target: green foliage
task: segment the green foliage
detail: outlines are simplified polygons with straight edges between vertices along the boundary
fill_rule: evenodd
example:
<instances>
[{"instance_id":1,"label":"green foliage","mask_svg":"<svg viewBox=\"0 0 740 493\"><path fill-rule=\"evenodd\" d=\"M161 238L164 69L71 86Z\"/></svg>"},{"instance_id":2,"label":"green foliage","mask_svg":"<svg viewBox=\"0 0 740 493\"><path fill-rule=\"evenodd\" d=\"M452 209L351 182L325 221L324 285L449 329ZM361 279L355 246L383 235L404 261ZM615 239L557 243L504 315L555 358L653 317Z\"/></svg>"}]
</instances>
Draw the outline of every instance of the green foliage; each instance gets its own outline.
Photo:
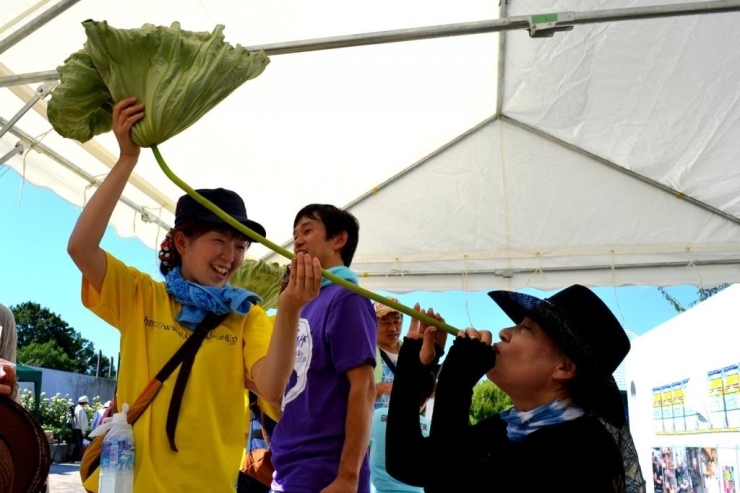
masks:
<instances>
[{"instance_id":1,"label":"green foliage","mask_svg":"<svg viewBox=\"0 0 740 493\"><path fill-rule=\"evenodd\" d=\"M490 381L486 380L474 386L470 415L470 423L474 424L488 417L496 414L512 406L511 398Z\"/></svg>"},{"instance_id":2,"label":"green foliage","mask_svg":"<svg viewBox=\"0 0 740 493\"><path fill-rule=\"evenodd\" d=\"M688 308L690 308L706 300L712 296L720 292L729 286L730 286L729 282L710 288L697 288L697 299L688 304ZM684 307L676 298L671 295L662 287L658 287L658 289L661 294L672 307L679 313L686 311L687 307Z\"/></svg>"},{"instance_id":3,"label":"green foliage","mask_svg":"<svg viewBox=\"0 0 740 493\"><path fill-rule=\"evenodd\" d=\"M68 425L68 421L70 414L70 407L77 405L67 393L64 397L58 393L50 398L46 397L45 393L41 393L41 398L39 407L40 417L40 423L43 429L49 431L53 431L56 439L66 442L72 439L72 430ZM21 393L20 399L22 406L30 412L33 412L35 404L35 398L33 392L29 389L24 389ZM86 412L90 424L92 424L92 419L96 411L103 407L99 396L95 396L87 407ZM85 434L89 433L89 427Z\"/></svg>"},{"instance_id":4,"label":"green foliage","mask_svg":"<svg viewBox=\"0 0 740 493\"><path fill-rule=\"evenodd\" d=\"M251 291L262 297L262 302L258 304L265 310L277 308L281 286L281 279L285 271L286 267L276 263L270 263L259 260L245 259L239 269L230 280L230 284L235 287L240 287Z\"/></svg>"},{"instance_id":5,"label":"green foliage","mask_svg":"<svg viewBox=\"0 0 740 493\"><path fill-rule=\"evenodd\" d=\"M18 337L18 362L29 365L90 375L95 375L97 367L97 353L92 342L84 338L55 313L37 303L31 301L10 307L16 322ZM111 361L104 355L101 359L101 376L107 376Z\"/></svg>"},{"instance_id":6,"label":"green foliage","mask_svg":"<svg viewBox=\"0 0 740 493\"><path fill-rule=\"evenodd\" d=\"M59 347L55 341L51 340L43 343L32 342L18 349L17 354L17 360L22 364L70 372L75 372L77 364Z\"/></svg>"}]
</instances>

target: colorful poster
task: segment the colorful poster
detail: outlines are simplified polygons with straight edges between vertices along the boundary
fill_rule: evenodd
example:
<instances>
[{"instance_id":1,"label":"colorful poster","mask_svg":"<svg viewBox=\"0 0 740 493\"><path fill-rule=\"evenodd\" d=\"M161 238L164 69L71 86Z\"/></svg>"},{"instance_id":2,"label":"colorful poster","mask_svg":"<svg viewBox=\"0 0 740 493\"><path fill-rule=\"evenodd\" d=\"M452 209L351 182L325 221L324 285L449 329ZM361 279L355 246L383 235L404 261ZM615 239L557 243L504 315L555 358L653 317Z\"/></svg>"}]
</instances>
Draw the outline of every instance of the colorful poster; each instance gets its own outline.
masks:
<instances>
[{"instance_id":1,"label":"colorful poster","mask_svg":"<svg viewBox=\"0 0 740 493\"><path fill-rule=\"evenodd\" d=\"M686 424L684 416L684 396L682 382L674 382L671 386L673 423L674 431L686 431Z\"/></svg>"},{"instance_id":2,"label":"colorful poster","mask_svg":"<svg viewBox=\"0 0 740 493\"><path fill-rule=\"evenodd\" d=\"M727 425L730 428L740 428L740 375L738 372L738 365L731 365L723 369L724 400L726 413Z\"/></svg>"},{"instance_id":3,"label":"colorful poster","mask_svg":"<svg viewBox=\"0 0 740 493\"><path fill-rule=\"evenodd\" d=\"M689 476L691 483L692 493L705 493L704 483L701 466L701 449L697 447L690 447L686 449ZM656 493L662 493L662 492L656 489Z\"/></svg>"},{"instance_id":4,"label":"colorful poster","mask_svg":"<svg viewBox=\"0 0 740 493\"><path fill-rule=\"evenodd\" d=\"M705 493L721 493L721 484L717 461L717 449L713 448L703 447L701 456L702 464L702 471Z\"/></svg>"},{"instance_id":5,"label":"colorful poster","mask_svg":"<svg viewBox=\"0 0 740 493\"><path fill-rule=\"evenodd\" d=\"M653 416L654 430L658 432L664 431L664 426L662 416L662 391L660 387L652 388L653 394Z\"/></svg>"},{"instance_id":6,"label":"colorful poster","mask_svg":"<svg viewBox=\"0 0 740 493\"><path fill-rule=\"evenodd\" d=\"M723 493L736 493L736 489L735 470L733 466L723 466L722 471L722 479Z\"/></svg>"},{"instance_id":7,"label":"colorful poster","mask_svg":"<svg viewBox=\"0 0 740 493\"><path fill-rule=\"evenodd\" d=\"M676 463L674 457L674 452L672 448L668 447L663 447L661 452L664 470L664 488L666 488L670 491L677 491L676 470Z\"/></svg>"},{"instance_id":8,"label":"colorful poster","mask_svg":"<svg viewBox=\"0 0 740 493\"><path fill-rule=\"evenodd\" d=\"M708 372L708 376L710 404L710 418L713 429L720 429L726 427L722 371L721 369Z\"/></svg>"}]
</instances>

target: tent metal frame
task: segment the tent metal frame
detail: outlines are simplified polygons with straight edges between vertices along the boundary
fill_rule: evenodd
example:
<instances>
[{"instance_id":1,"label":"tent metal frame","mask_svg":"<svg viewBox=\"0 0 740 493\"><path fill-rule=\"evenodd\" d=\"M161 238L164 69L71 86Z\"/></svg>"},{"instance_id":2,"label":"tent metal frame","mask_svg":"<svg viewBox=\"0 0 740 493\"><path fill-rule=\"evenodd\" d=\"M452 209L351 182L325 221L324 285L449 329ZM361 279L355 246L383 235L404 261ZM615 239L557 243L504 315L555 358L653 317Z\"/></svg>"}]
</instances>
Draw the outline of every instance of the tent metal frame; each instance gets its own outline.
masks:
<instances>
[{"instance_id":1,"label":"tent metal frame","mask_svg":"<svg viewBox=\"0 0 740 493\"><path fill-rule=\"evenodd\" d=\"M710 1L614 9L586 12L565 12L506 17L496 19L356 34L277 43L246 47L251 51L264 51L268 56L362 46L448 37L490 33L514 30L528 30L531 37L548 37L559 31L571 30L575 25L620 21L740 11L740 0L714 0ZM62 0L0 42L0 54L24 38L79 1L80 0ZM39 82L38 76L47 81L53 71L15 76L27 82ZM8 78L0 78L0 87L17 82ZM500 10L503 15L506 11L506 0L502 0Z\"/></svg>"},{"instance_id":2,"label":"tent metal frame","mask_svg":"<svg viewBox=\"0 0 740 493\"><path fill-rule=\"evenodd\" d=\"M19 42L26 37L80 1L81 0L62 0L49 8L5 38L0 41L0 54Z\"/></svg>"},{"instance_id":3,"label":"tent metal frame","mask_svg":"<svg viewBox=\"0 0 740 493\"><path fill-rule=\"evenodd\" d=\"M279 43L248 47L252 51L263 50L268 56L276 55L447 37L489 33L513 30L527 30L531 37L553 36L555 32L570 30L577 25L630 20L634 20L740 11L740 0L721 0L641 7L584 12L567 12L506 17L508 0L501 0L498 19L330 37ZM496 108L492 117L454 139L349 204L350 207L417 167L487 123L499 119L586 156L614 169L739 225L740 219L701 201L627 169L530 126L502 114L504 66L505 36L500 36ZM78 2L80 0L62 0L51 7L4 39L0 40L0 54ZM26 74L14 74L0 78L0 87L58 80L56 70ZM36 142L34 147L82 177L95 187L99 181L42 144ZM161 194L155 193L148 187L138 188L157 203L168 209L172 206L162 202ZM132 203L126 203L144 217L150 216L145 209ZM24 135L24 139L34 143L28 136L16 130L15 134ZM12 123L6 126L0 135L12 127ZM90 148L84 148L100 159ZM169 227L154 219L163 227Z\"/></svg>"},{"instance_id":4,"label":"tent metal frame","mask_svg":"<svg viewBox=\"0 0 740 493\"><path fill-rule=\"evenodd\" d=\"M16 145L17 150L20 144L21 149L20 153L23 152L24 142L28 143L29 150L33 149L46 156L70 171L87 181L90 187L96 187L100 185L102 181L68 160L47 146L23 131L17 125L9 129L10 133L21 139ZM148 223L154 223L167 231L173 227L152 213L152 209L139 205L124 196L122 196L118 201L126 205L140 215L143 222ZM0 118L0 124L8 123L2 118ZM15 150L10 153L19 153ZM0 166L4 161L0 160Z\"/></svg>"}]
</instances>

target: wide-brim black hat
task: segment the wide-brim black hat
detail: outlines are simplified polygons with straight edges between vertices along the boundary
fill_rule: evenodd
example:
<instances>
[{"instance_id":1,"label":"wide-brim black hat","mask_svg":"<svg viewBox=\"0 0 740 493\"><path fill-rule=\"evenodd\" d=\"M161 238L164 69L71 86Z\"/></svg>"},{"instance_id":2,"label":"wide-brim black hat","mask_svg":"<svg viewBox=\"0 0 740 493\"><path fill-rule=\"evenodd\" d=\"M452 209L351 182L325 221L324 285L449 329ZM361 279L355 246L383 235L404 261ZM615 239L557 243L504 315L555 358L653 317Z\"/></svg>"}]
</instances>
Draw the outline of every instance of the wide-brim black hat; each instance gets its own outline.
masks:
<instances>
[{"instance_id":1,"label":"wide-brim black hat","mask_svg":"<svg viewBox=\"0 0 740 493\"><path fill-rule=\"evenodd\" d=\"M493 291L488 293L514 323L518 324L526 317L535 321L576 365L577 373L574 384L574 399L578 405L618 427L624 426L625 412L623 402L613 374L630 350L631 344L623 328L611 311L595 293L582 285L573 285L544 300L524 293L505 291Z\"/></svg>"},{"instance_id":2,"label":"wide-brim black hat","mask_svg":"<svg viewBox=\"0 0 740 493\"><path fill-rule=\"evenodd\" d=\"M49 441L41 427L31 414L19 404L7 397L0 397L0 490L4 493L34 493L40 491L48 476L51 462Z\"/></svg>"},{"instance_id":3,"label":"wide-brim black hat","mask_svg":"<svg viewBox=\"0 0 740 493\"><path fill-rule=\"evenodd\" d=\"M222 188L215 189L200 189L195 191L228 214L237 221L261 236L266 238L266 230L262 225L248 218L244 202L239 195L232 191ZM219 223L226 224L224 220L198 202L189 195L183 195L178 200L175 213L175 227L194 220L198 220L213 223Z\"/></svg>"}]
</instances>

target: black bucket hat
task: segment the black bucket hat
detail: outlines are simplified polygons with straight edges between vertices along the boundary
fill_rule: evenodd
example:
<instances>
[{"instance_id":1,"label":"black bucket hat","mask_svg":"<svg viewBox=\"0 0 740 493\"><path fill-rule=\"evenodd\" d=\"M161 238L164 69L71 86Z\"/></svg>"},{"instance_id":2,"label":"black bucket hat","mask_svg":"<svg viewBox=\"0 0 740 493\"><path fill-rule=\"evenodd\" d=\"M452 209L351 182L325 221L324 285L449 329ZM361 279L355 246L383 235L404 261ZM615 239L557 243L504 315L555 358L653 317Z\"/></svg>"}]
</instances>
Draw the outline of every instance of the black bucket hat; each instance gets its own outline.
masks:
<instances>
[{"instance_id":1,"label":"black bucket hat","mask_svg":"<svg viewBox=\"0 0 740 493\"><path fill-rule=\"evenodd\" d=\"M625 420L624 405L613 374L630 350L631 344L623 328L611 311L595 293L581 285L572 285L549 298L541 299L526 294L508 291L493 291L488 293L514 323L518 324L526 317L533 319L577 366L577 375L574 381L574 397L578 405L618 427L623 427Z\"/></svg>"},{"instance_id":2,"label":"black bucket hat","mask_svg":"<svg viewBox=\"0 0 740 493\"><path fill-rule=\"evenodd\" d=\"M239 195L232 191L222 188L215 189L200 189L195 191L201 195L245 226L262 236L266 237L265 228L260 224L248 218L245 204ZM213 223L227 224L221 218L198 202L189 195L183 195L178 200L175 213L175 228L193 220L198 220Z\"/></svg>"}]
</instances>

